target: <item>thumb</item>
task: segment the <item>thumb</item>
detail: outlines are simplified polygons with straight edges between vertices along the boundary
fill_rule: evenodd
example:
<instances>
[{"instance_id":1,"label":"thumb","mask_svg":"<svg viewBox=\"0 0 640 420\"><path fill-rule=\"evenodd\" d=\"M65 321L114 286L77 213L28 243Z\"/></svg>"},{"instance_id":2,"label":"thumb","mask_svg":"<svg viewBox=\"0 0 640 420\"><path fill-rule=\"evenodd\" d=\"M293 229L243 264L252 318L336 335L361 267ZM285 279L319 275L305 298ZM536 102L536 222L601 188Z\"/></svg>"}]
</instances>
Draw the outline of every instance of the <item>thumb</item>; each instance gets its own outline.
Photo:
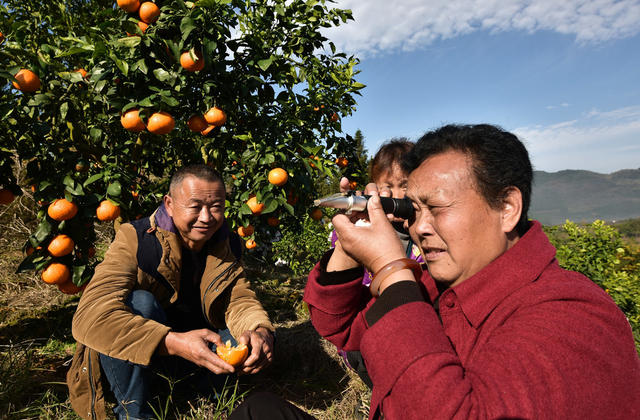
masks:
<instances>
[{"instance_id":1,"label":"thumb","mask_svg":"<svg viewBox=\"0 0 640 420\"><path fill-rule=\"evenodd\" d=\"M372 224L380 223L380 220L389 220L383 210L378 191L373 191L370 193L370 197L367 203L367 209L370 220Z\"/></svg>"}]
</instances>

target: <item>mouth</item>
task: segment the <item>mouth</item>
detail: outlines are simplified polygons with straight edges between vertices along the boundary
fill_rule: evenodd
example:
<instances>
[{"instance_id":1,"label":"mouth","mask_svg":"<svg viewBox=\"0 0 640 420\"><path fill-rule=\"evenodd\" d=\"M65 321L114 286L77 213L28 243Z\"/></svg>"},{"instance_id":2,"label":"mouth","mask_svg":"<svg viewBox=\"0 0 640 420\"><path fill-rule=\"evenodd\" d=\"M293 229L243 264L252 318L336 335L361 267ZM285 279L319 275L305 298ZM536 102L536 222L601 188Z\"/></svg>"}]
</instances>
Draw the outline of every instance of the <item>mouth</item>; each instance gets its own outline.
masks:
<instances>
[{"instance_id":1,"label":"mouth","mask_svg":"<svg viewBox=\"0 0 640 420\"><path fill-rule=\"evenodd\" d=\"M194 226L192 229L199 232L206 232L210 231L213 227L211 226Z\"/></svg>"},{"instance_id":2,"label":"mouth","mask_svg":"<svg viewBox=\"0 0 640 420\"><path fill-rule=\"evenodd\" d=\"M425 259L428 261L432 261L437 259L441 257L446 254L446 250L442 248L432 247L425 247L427 248L423 248L424 254Z\"/></svg>"}]
</instances>

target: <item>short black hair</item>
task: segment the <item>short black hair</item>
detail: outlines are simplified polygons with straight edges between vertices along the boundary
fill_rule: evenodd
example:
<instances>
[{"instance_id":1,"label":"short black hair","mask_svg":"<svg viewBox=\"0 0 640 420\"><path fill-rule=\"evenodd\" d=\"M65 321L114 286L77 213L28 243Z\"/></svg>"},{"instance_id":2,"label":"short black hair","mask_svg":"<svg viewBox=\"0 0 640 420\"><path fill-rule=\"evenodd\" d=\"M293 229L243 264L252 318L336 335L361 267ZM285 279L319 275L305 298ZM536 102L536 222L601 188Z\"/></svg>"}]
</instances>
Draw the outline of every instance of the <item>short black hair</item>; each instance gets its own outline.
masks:
<instances>
[{"instance_id":1,"label":"short black hair","mask_svg":"<svg viewBox=\"0 0 640 420\"><path fill-rule=\"evenodd\" d=\"M220 174L214 169L204 164L194 164L185 166L179 169L172 175L169 186L170 195L179 185L181 185L185 178L191 176L210 182L220 182L224 188L224 183Z\"/></svg>"},{"instance_id":2,"label":"short black hair","mask_svg":"<svg viewBox=\"0 0 640 420\"><path fill-rule=\"evenodd\" d=\"M403 155L407 153L412 148L414 144L406 138L402 137L400 138L393 138L382 145L371 161L369 172L370 172L370 179L374 182L384 173L391 170L394 163L398 163L402 169L401 163Z\"/></svg>"},{"instance_id":3,"label":"short black hair","mask_svg":"<svg viewBox=\"0 0 640 420\"><path fill-rule=\"evenodd\" d=\"M497 126L488 124L468 125L451 125L444 126L426 133L417 141L415 146L404 158L402 164L407 173L417 168L429 157L449 151L458 151L466 154L472 159L472 171L475 177L477 189L491 208L502 208L502 202L509 187L517 187L522 195L522 214L515 228L520 236L526 232L529 226L528 217L528 209L530 204L533 176L533 170L526 147L515 135Z\"/></svg>"}]
</instances>

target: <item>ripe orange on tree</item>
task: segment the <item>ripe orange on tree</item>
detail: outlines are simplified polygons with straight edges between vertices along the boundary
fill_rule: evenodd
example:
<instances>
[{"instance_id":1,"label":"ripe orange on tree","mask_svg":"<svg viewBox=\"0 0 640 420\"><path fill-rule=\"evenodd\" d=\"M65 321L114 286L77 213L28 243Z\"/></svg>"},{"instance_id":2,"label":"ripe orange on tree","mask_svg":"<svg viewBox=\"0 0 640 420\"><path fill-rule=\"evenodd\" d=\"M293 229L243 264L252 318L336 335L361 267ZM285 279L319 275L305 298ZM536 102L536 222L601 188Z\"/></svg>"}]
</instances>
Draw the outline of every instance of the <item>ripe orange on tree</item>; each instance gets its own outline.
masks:
<instances>
[{"instance_id":1,"label":"ripe orange on tree","mask_svg":"<svg viewBox=\"0 0 640 420\"><path fill-rule=\"evenodd\" d=\"M288 173L284 169L280 168L273 168L268 174L268 181L272 184L278 186L282 186L287 183L288 177Z\"/></svg>"},{"instance_id":2,"label":"ripe orange on tree","mask_svg":"<svg viewBox=\"0 0 640 420\"><path fill-rule=\"evenodd\" d=\"M80 68L74 71L80 73L83 78L87 78L86 77L88 73L84 68Z\"/></svg>"},{"instance_id":3,"label":"ripe orange on tree","mask_svg":"<svg viewBox=\"0 0 640 420\"><path fill-rule=\"evenodd\" d=\"M204 115L204 117L208 124L216 126L221 126L225 124L227 119L226 114L223 110L215 106L207 111Z\"/></svg>"},{"instance_id":4,"label":"ripe orange on tree","mask_svg":"<svg viewBox=\"0 0 640 420\"><path fill-rule=\"evenodd\" d=\"M150 116L147 122L147 130L152 133L159 135L167 134L173 130L175 126L175 121L173 117L166 112L162 111L154 113Z\"/></svg>"},{"instance_id":5,"label":"ripe orange on tree","mask_svg":"<svg viewBox=\"0 0 640 420\"><path fill-rule=\"evenodd\" d=\"M121 115L121 123L123 127L129 131L136 132L140 132L146 129L144 122L139 116L139 109L130 109Z\"/></svg>"},{"instance_id":6,"label":"ripe orange on tree","mask_svg":"<svg viewBox=\"0 0 640 420\"><path fill-rule=\"evenodd\" d=\"M256 247L257 245L257 243L252 239L250 239L245 242L246 249L252 249Z\"/></svg>"},{"instance_id":7,"label":"ripe orange on tree","mask_svg":"<svg viewBox=\"0 0 640 420\"><path fill-rule=\"evenodd\" d=\"M195 61L190 51L183 52L180 57L180 63L182 67L186 70L190 72L194 72L202 70L205 66L205 62L201 51L195 49Z\"/></svg>"},{"instance_id":8,"label":"ripe orange on tree","mask_svg":"<svg viewBox=\"0 0 640 420\"><path fill-rule=\"evenodd\" d=\"M79 293L79 292L84 290L84 286L80 287L76 285L71 281L67 281L67 282L61 284L57 284L58 289L63 293L66 294L73 295Z\"/></svg>"},{"instance_id":9,"label":"ripe orange on tree","mask_svg":"<svg viewBox=\"0 0 640 420\"><path fill-rule=\"evenodd\" d=\"M348 160L344 157L340 157L336 159L336 163L339 167L344 168L348 165Z\"/></svg>"},{"instance_id":10,"label":"ripe orange on tree","mask_svg":"<svg viewBox=\"0 0 640 420\"><path fill-rule=\"evenodd\" d=\"M314 220L318 221L318 220L322 219L323 215L323 214L320 208L314 208L310 213L310 217Z\"/></svg>"},{"instance_id":11,"label":"ripe orange on tree","mask_svg":"<svg viewBox=\"0 0 640 420\"><path fill-rule=\"evenodd\" d=\"M15 78L17 81L12 82L13 86L17 89L24 92L34 92L40 89L41 85L40 79L37 74L32 71L28 69L21 69L16 73Z\"/></svg>"},{"instance_id":12,"label":"ripe orange on tree","mask_svg":"<svg viewBox=\"0 0 640 420\"><path fill-rule=\"evenodd\" d=\"M65 199L64 198L54 200L48 208L47 212L50 218L57 221L61 221L68 220L74 217L78 213L78 208L76 204Z\"/></svg>"},{"instance_id":13,"label":"ripe orange on tree","mask_svg":"<svg viewBox=\"0 0 640 420\"><path fill-rule=\"evenodd\" d=\"M145 33L149 25L146 23L142 21L138 21L137 24L142 33Z\"/></svg>"},{"instance_id":14,"label":"ripe orange on tree","mask_svg":"<svg viewBox=\"0 0 640 420\"><path fill-rule=\"evenodd\" d=\"M267 218L267 224L270 226L274 227L278 226L280 222L279 218L274 216L271 216Z\"/></svg>"},{"instance_id":15,"label":"ripe orange on tree","mask_svg":"<svg viewBox=\"0 0 640 420\"><path fill-rule=\"evenodd\" d=\"M240 226L237 231L239 236L243 237L250 236L254 233L254 227L251 225L249 225L245 227L244 226Z\"/></svg>"},{"instance_id":16,"label":"ripe orange on tree","mask_svg":"<svg viewBox=\"0 0 640 420\"><path fill-rule=\"evenodd\" d=\"M0 190L0 205L5 205L9 204L15 199L15 195L11 190L4 188Z\"/></svg>"},{"instance_id":17,"label":"ripe orange on tree","mask_svg":"<svg viewBox=\"0 0 640 420\"><path fill-rule=\"evenodd\" d=\"M88 171L88 166L85 161L81 160L75 164L75 170L78 172L85 172L87 169Z\"/></svg>"},{"instance_id":18,"label":"ripe orange on tree","mask_svg":"<svg viewBox=\"0 0 640 420\"><path fill-rule=\"evenodd\" d=\"M136 12L140 7L140 1L138 0L117 0L117 3L120 8L129 13Z\"/></svg>"},{"instance_id":19,"label":"ripe orange on tree","mask_svg":"<svg viewBox=\"0 0 640 420\"><path fill-rule=\"evenodd\" d=\"M239 344L236 346L231 346L230 340L227 340L224 346L217 346L216 351L217 354L221 359L235 367L239 367L247 359L248 355L248 347L244 344Z\"/></svg>"},{"instance_id":20,"label":"ripe orange on tree","mask_svg":"<svg viewBox=\"0 0 640 420\"><path fill-rule=\"evenodd\" d=\"M351 190L355 190L357 186L357 182L355 181L350 181L349 183L349 187Z\"/></svg>"},{"instance_id":21,"label":"ripe orange on tree","mask_svg":"<svg viewBox=\"0 0 640 420\"><path fill-rule=\"evenodd\" d=\"M70 254L73 250L75 245L73 240L69 236L65 234L58 234L49 244L47 249L52 256L57 257L61 257Z\"/></svg>"},{"instance_id":22,"label":"ripe orange on tree","mask_svg":"<svg viewBox=\"0 0 640 420\"><path fill-rule=\"evenodd\" d=\"M5 38L2 32L0 32L0 44L3 43L3 42Z\"/></svg>"},{"instance_id":23,"label":"ripe orange on tree","mask_svg":"<svg viewBox=\"0 0 640 420\"><path fill-rule=\"evenodd\" d=\"M187 125L190 130L194 132L200 132L204 130L208 127L208 123L207 122L202 115L195 114L197 115L193 115L187 120Z\"/></svg>"},{"instance_id":24,"label":"ripe orange on tree","mask_svg":"<svg viewBox=\"0 0 640 420\"><path fill-rule=\"evenodd\" d=\"M153 23L157 20L160 14L160 10L156 4L150 1L146 1L141 4L139 10L139 15L141 20L148 24Z\"/></svg>"},{"instance_id":25,"label":"ripe orange on tree","mask_svg":"<svg viewBox=\"0 0 640 420\"><path fill-rule=\"evenodd\" d=\"M249 207L251 210L253 214L260 214L263 210L265 206L265 204L263 203L259 203L257 200L256 196L252 195L248 200L246 203Z\"/></svg>"},{"instance_id":26,"label":"ripe orange on tree","mask_svg":"<svg viewBox=\"0 0 640 420\"><path fill-rule=\"evenodd\" d=\"M99 221L111 221L117 219L120 215L120 207L114 204L108 200L103 200L100 204L96 210L96 215Z\"/></svg>"},{"instance_id":27,"label":"ripe orange on tree","mask_svg":"<svg viewBox=\"0 0 640 420\"><path fill-rule=\"evenodd\" d=\"M337 122L339 118L338 114L334 112L331 116L330 118L331 122Z\"/></svg>"},{"instance_id":28,"label":"ripe orange on tree","mask_svg":"<svg viewBox=\"0 0 640 420\"><path fill-rule=\"evenodd\" d=\"M41 278L44 282L48 284L62 284L68 282L71 278L71 274L69 269L66 265L61 263L54 262L49 264L46 269L41 273Z\"/></svg>"}]
</instances>

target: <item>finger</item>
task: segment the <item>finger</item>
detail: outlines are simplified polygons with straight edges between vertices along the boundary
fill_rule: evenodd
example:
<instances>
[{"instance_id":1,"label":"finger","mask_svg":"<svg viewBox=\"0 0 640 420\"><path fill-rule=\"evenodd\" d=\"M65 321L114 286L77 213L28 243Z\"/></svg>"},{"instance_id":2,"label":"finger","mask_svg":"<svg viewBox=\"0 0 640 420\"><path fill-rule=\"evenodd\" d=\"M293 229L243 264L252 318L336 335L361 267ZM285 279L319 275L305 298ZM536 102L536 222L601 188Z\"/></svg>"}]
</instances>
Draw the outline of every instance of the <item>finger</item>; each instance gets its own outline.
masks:
<instances>
[{"instance_id":1,"label":"finger","mask_svg":"<svg viewBox=\"0 0 640 420\"><path fill-rule=\"evenodd\" d=\"M332 222L337 233L340 238L344 235L351 229L354 227L354 226L350 219L347 215L341 214L337 214L332 218Z\"/></svg>"},{"instance_id":2,"label":"finger","mask_svg":"<svg viewBox=\"0 0 640 420\"><path fill-rule=\"evenodd\" d=\"M215 344L216 346L220 346L224 345L224 344L221 339L220 335L210 330L205 329L200 331L202 331L202 338L208 342L211 343Z\"/></svg>"},{"instance_id":3,"label":"finger","mask_svg":"<svg viewBox=\"0 0 640 420\"><path fill-rule=\"evenodd\" d=\"M370 183L366 185L364 192L366 194L370 194L375 191L378 191L377 185L374 183Z\"/></svg>"},{"instance_id":4,"label":"finger","mask_svg":"<svg viewBox=\"0 0 640 420\"><path fill-rule=\"evenodd\" d=\"M246 331L242 333L242 334L238 339L238 343L241 344L245 344L243 345L249 346L251 339L251 333L250 331Z\"/></svg>"},{"instance_id":5,"label":"finger","mask_svg":"<svg viewBox=\"0 0 640 420\"><path fill-rule=\"evenodd\" d=\"M340 192L345 192L349 190L349 182L348 178L344 177L343 176L340 180L339 186L340 188Z\"/></svg>"}]
</instances>

